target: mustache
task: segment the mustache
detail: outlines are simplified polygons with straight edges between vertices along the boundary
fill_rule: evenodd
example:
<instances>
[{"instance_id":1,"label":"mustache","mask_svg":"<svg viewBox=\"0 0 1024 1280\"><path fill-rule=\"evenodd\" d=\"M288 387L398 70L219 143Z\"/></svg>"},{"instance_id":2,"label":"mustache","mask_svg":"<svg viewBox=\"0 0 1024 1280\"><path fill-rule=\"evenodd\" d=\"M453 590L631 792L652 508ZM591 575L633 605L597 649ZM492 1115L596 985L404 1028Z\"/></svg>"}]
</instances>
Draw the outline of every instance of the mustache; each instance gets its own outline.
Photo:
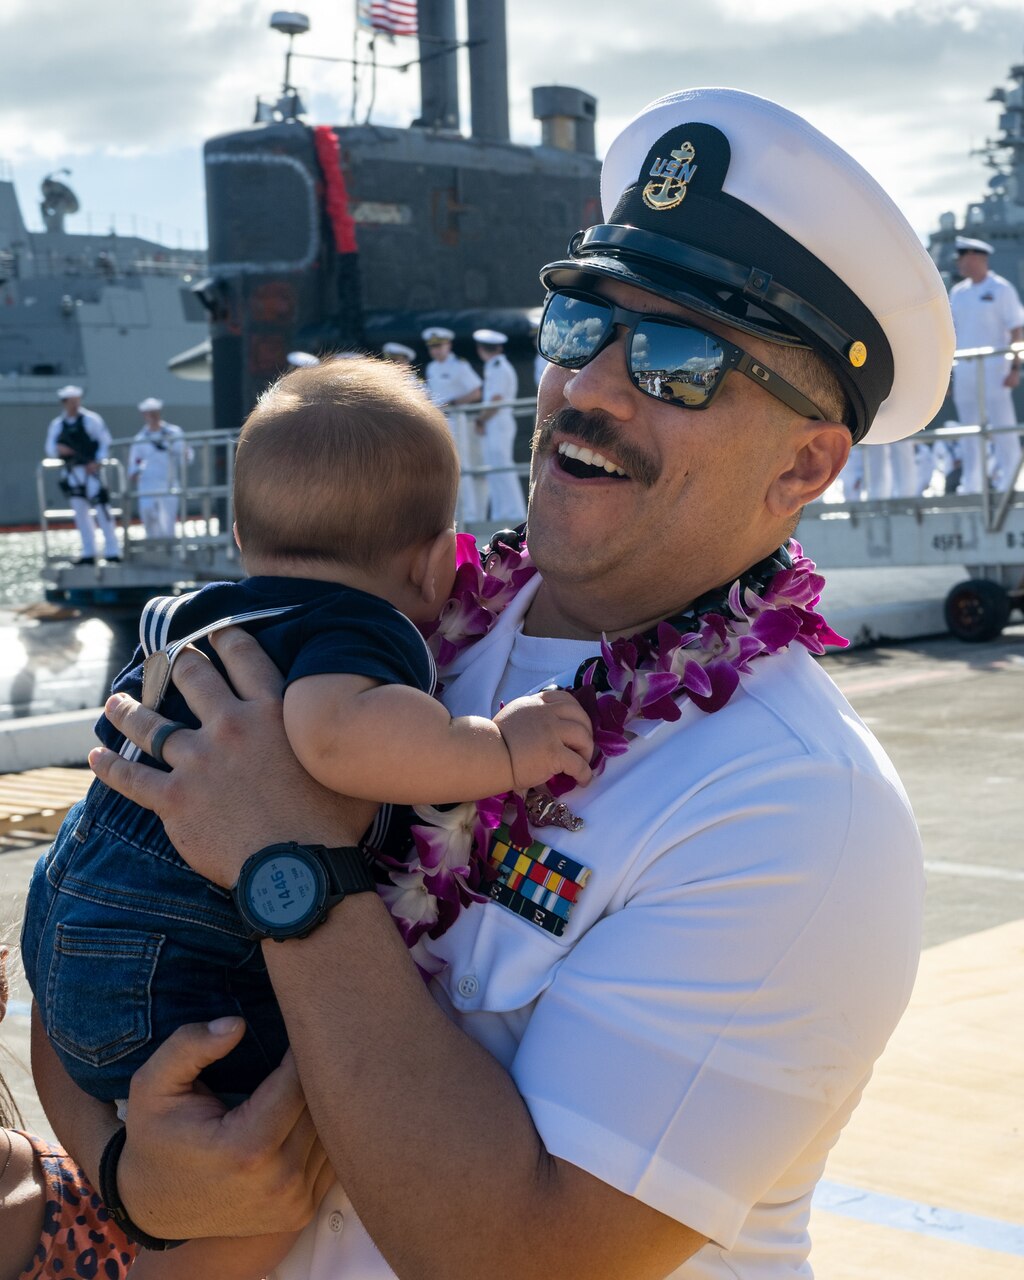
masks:
<instances>
[{"instance_id":1,"label":"mustache","mask_svg":"<svg viewBox=\"0 0 1024 1280\"><path fill-rule=\"evenodd\" d=\"M573 436L599 452L610 452L632 479L650 488L660 476L660 467L648 453L625 438L610 416L600 411L583 412L570 408L564 408L557 411L536 426L531 443L534 455L538 457L549 449L554 436L559 433Z\"/></svg>"}]
</instances>

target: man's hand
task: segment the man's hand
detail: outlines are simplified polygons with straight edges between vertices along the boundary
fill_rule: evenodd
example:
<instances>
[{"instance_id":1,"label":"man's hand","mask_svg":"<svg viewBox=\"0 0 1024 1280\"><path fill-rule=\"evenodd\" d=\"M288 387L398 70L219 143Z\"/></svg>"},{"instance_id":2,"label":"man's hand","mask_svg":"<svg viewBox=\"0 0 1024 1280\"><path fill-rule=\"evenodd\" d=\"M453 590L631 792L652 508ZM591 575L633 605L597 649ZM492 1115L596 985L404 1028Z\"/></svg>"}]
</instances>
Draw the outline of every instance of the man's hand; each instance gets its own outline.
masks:
<instances>
[{"instance_id":1,"label":"man's hand","mask_svg":"<svg viewBox=\"0 0 1024 1280\"><path fill-rule=\"evenodd\" d=\"M190 649L177 659L172 677L203 726L196 731L181 729L168 737L162 753L172 773L128 761L102 747L90 752L90 766L104 783L160 816L174 846L196 871L226 888L234 885L245 857L270 843L293 840L334 845L356 843L363 834L359 820L352 817L352 802L322 787L309 776L295 758L284 732L281 698L282 676L254 639L237 628L218 632L211 640L225 664L236 694L202 653ZM113 695L105 708L113 725L144 750L150 747L155 730L167 720L126 695Z\"/></svg>"},{"instance_id":2,"label":"man's hand","mask_svg":"<svg viewBox=\"0 0 1024 1280\"><path fill-rule=\"evenodd\" d=\"M514 700L494 717L510 755L515 789L523 790L540 785L558 773L567 774L583 786L590 781L592 774L589 762L593 753L593 731L589 717L577 700L564 690L546 690Z\"/></svg>"},{"instance_id":3,"label":"man's hand","mask_svg":"<svg viewBox=\"0 0 1024 1280\"><path fill-rule=\"evenodd\" d=\"M1020 384L1021 378L1021 372L1020 365L1016 364L1011 364L1010 368L1004 380L1003 385L1008 388L1013 389L1017 388Z\"/></svg>"},{"instance_id":4,"label":"man's hand","mask_svg":"<svg viewBox=\"0 0 1024 1280\"><path fill-rule=\"evenodd\" d=\"M234 1049L244 1031L243 1019L231 1017L182 1027L163 1044L133 1078L129 1096L127 1141L118 1166L118 1188L133 1221L151 1234L174 1239L228 1235L235 1236L297 1230L306 1224L335 1176L315 1133L291 1053L246 1102L230 1111L195 1080L202 1068Z\"/></svg>"}]
</instances>

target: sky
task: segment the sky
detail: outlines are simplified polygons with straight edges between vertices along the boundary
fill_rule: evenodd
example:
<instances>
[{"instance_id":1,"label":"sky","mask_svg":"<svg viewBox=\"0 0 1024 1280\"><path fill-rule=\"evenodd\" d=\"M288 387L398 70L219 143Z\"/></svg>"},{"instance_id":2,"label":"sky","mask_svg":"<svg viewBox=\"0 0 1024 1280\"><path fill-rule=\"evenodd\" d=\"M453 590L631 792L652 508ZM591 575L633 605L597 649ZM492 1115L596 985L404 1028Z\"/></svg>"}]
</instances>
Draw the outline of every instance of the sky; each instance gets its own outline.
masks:
<instances>
[{"instance_id":1,"label":"sky","mask_svg":"<svg viewBox=\"0 0 1024 1280\"><path fill-rule=\"evenodd\" d=\"M598 154L645 103L666 92L697 85L731 85L775 99L799 113L850 151L893 196L923 240L947 209L961 221L968 201L980 197L991 174L973 150L997 132L998 105L986 101L993 87L1006 84L1009 63L1024 62L1024 7L1016 0L861 0L850 6L817 0L552 0L507 0L511 129L515 142L538 143L540 126L530 117L532 85L569 84L596 95ZM273 3L246 0L2 0L0 15L0 178L13 178L29 229L41 229L37 191L43 175L66 168L82 209L66 223L68 231L137 233L183 248L206 244L201 145L206 138L251 124L256 95L273 100L281 84L286 38L268 27ZM353 115L352 67L296 57L292 77L307 106L309 123L349 123ZM295 54L352 57L355 0L306 0L311 31L295 39ZM406 125L419 109L419 76L412 71L379 71L373 121ZM379 53L381 64L416 58L417 41L400 38ZM364 78L357 106L359 120L365 117L368 90Z\"/></svg>"}]
</instances>

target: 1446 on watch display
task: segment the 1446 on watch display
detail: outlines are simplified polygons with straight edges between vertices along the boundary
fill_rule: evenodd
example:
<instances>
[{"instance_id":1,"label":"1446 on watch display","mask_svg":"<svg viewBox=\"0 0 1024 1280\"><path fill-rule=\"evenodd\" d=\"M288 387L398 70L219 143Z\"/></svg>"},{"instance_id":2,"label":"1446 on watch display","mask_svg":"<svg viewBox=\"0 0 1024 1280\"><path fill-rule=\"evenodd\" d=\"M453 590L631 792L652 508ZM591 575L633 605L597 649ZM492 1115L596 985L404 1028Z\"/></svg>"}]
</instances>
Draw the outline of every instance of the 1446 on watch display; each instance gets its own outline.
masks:
<instances>
[{"instance_id":1,"label":"1446 on watch display","mask_svg":"<svg viewBox=\"0 0 1024 1280\"><path fill-rule=\"evenodd\" d=\"M365 853L355 845L333 848L289 842L269 845L250 856L243 865L231 894L241 917L251 930L254 938L281 941L305 937L325 919L330 910L351 894L375 890L376 886Z\"/></svg>"}]
</instances>

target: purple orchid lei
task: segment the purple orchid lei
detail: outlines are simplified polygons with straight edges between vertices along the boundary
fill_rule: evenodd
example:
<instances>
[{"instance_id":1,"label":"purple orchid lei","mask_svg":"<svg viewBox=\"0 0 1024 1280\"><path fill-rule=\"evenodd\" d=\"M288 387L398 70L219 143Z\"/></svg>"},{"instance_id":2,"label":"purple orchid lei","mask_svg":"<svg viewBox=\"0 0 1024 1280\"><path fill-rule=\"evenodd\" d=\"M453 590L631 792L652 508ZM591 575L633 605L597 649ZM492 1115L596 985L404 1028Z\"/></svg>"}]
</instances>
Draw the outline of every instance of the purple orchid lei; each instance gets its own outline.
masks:
<instances>
[{"instance_id":1,"label":"purple orchid lei","mask_svg":"<svg viewBox=\"0 0 1024 1280\"><path fill-rule=\"evenodd\" d=\"M639 635L601 641L600 655L583 663L570 690L587 712L594 730L593 775L600 775L608 759L625 754L637 733L631 726L638 720L678 721L684 698L709 715L726 705L755 660L774 654L797 642L816 655L847 644L815 610L825 581L795 539L787 547L734 582L727 592L709 593L683 614ZM439 938L467 906L486 897L480 890L492 878L488 857L492 832L505 820L516 843L530 844L528 801L563 796L577 785L567 775L558 775L526 798L514 791L445 809L417 805L413 811L423 822L410 828L416 850L412 861L402 863L380 856L391 882L378 888L424 975L438 971L439 963L421 944L422 937ZM425 634L440 670L489 632L502 612L536 572L524 541L518 547L497 539L480 555L473 535L460 533L457 540L457 572L451 596Z\"/></svg>"}]
</instances>

